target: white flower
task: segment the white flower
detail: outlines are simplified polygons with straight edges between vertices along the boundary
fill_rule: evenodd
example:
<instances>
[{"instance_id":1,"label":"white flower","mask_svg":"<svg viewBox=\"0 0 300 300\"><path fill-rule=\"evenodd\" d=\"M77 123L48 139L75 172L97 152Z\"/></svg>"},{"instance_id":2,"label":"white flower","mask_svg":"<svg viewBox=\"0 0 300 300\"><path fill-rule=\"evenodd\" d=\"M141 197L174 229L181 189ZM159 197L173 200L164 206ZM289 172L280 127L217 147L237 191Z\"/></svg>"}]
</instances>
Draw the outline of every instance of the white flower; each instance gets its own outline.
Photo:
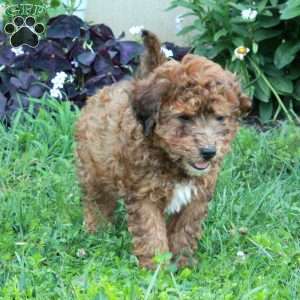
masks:
<instances>
[{"instance_id":1,"label":"white flower","mask_svg":"<svg viewBox=\"0 0 300 300\"><path fill-rule=\"evenodd\" d=\"M62 95L61 91L57 88L52 88L50 91L50 93L51 97L59 99L62 99Z\"/></svg>"},{"instance_id":2,"label":"white flower","mask_svg":"<svg viewBox=\"0 0 300 300\"><path fill-rule=\"evenodd\" d=\"M73 60L72 62L71 60L71 64L75 67L73 68L78 68L79 64L77 61Z\"/></svg>"},{"instance_id":3,"label":"white flower","mask_svg":"<svg viewBox=\"0 0 300 300\"><path fill-rule=\"evenodd\" d=\"M74 82L74 78L71 74L68 78L68 82L73 83Z\"/></svg>"},{"instance_id":4,"label":"white flower","mask_svg":"<svg viewBox=\"0 0 300 300\"><path fill-rule=\"evenodd\" d=\"M140 35L142 30L144 29L144 26L142 25L138 26L132 26L129 30L130 34L135 35Z\"/></svg>"},{"instance_id":5,"label":"white flower","mask_svg":"<svg viewBox=\"0 0 300 300\"><path fill-rule=\"evenodd\" d=\"M175 20L176 26L176 31L177 33L181 31L182 29L182 25L184 18L183 19L182 15L178 15L178 17L177 15Z\"/></svg>"},{"instance_id":6,"label":"white flower","mask_svg":"<svg viewBox=\"0 0 300 300\"><path fill-rule=\"evenodd\" d=\"M62 97L63 97L61 92L60 89L62 89L67 78L68 78L68 74L64 73L66 72L60 71L62 72L57 72L54 78L52 78L51 82L53 85L52 89L50 89L50 95L54 98L62 99ZM74 79L73 78L70 74L69 79L70 80ZM72 82L71 80L70 82Z\"/></svg>"},{"instance_id":7,"label":"white flower","mask_svg":"<svg viewBox=\"0 0 300 300\"><path fill-rule=\"evenodd\" d=\"M237 257L241 260L245 260L246 258L246 254L242 251L238 251L236 255L237 255Z\"/></svg>"},{"instance_id":8,"label":"white flower","mask_svg":"<svg viewBox=\"0 0 300 300\"><path fill-rule=\"evenodd\" d=\"M245 20L249 21L253 21L255 20L257 15L257 11L256 10L252 10L250 7L249 9L243 10L241 13L242 19Z\"/></svg>"},{"instance_id":9,"label":"white flower","mask_svg":"<svg viewBox=\"0 0 300 300\"><path fill-rule=\"evenodd\" d=\"M86 256L86 252L85 249L81 248L77 250L76 255L77 257L81 258Z\"/></svg>"},{"instance_id":10,"label":"white flower","mask_svg":"<svg viewBox=\"0 0 300 300\"><path fill-rule=\"evenodd\" d=\"M250 49L243 46L241 46L239 47L234 50L234 54L235 58L236 58L240 60L244 60L244 57L247 55L250 50Z\"/></svg>"},{"instance_id":11,"label":"white flower","mask_svg":"<svg viewBox=\"0 0 300 300\"><path fill-rule=\"evenodd\" d=\"M11 51L17 56L25 54L24 53L22 46L18 47L15 47L11 48Z\"/></svg>"},{"instance_id":12,"label":"white flower","mask_svg":"<svg viewBox=\"0 0 300 300\"><path fill-rule=\"evenodd\" d=\"M56 74L56 78L57 77L60 79L66 79L68 75L64 72L62 70L61 72L57 72Z\"/></svg>"},{"instance_id":13,"label":"white flower","mask_svg":"<svg viewBox=\"0 0 300 300\"><path fill-rule=\"evenodd\" d=\"M65 82L65 81L68 76L65 72L61 71L63 72L57 72L55 76L51 81L53 83L53 87L54 89L63 88L63 86Z\"/></svg>"},{"instance_id":14,"label":"white flower","mask_svg":"<svg viewBox=\"0 0 300 300\"><path fill-rule=\"evenodd\" d=\"M174 56L173 51L168 49L164 47L161 47L161 51L167 58L172 57Z\"/></svg>"}]
</instances>

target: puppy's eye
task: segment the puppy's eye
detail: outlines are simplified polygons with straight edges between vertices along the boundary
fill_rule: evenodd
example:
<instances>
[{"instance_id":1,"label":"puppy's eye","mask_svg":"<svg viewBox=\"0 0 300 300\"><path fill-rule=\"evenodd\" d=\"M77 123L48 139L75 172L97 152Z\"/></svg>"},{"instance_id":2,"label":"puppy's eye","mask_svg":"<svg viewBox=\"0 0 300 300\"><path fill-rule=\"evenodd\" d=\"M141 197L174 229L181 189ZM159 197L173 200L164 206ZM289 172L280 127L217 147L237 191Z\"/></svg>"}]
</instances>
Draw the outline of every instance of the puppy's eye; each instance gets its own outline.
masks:
<instances>
[{"instance_id":1,"label":"puppy's eye","mask_svg":"<svg viewBox=\"0 0 300 300\"><path fill-rule=\"evenodd\" d=\"M178 120L182 121L183 122L191 122L193 119L193 117L189 115L182 114L182 115L177 116Z\"/></svg>"},{"instance_id":2,"label":"puppy's eye","mask_svg":"<svg viewBox=\"0 0 300 300\"><path fill-rule=\"evenodd\" d=\"M225 118L224 116L217 116L216 119L217 121L222 122L226 119Z\"/></svg>"}]
</instances>

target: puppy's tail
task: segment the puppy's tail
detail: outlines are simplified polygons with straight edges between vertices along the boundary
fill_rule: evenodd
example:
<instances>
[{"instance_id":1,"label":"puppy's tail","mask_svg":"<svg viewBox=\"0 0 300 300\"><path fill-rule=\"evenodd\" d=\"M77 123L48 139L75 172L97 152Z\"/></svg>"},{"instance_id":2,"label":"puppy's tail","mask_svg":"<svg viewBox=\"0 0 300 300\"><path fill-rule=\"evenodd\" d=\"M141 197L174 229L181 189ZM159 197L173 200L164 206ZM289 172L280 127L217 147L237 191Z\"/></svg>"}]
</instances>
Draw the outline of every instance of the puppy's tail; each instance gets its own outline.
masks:
<instances>
[{"instance_id":1,"label":"puppy's tail","mask_svg":"<svg viewBox=\"0 0 300 300\"><path fill-rule=\"evenodd\" d=\"M163 53L161 51L161 45L160 41L157 36L153 33L147 30L143 30L142 33L142 37L145 49L144 52L141 57L141 60L139 68L137 72L137 77L140 78L144 78L150 73L157 67L165 62L167 59Z\"/></svg>"}]
</instances>

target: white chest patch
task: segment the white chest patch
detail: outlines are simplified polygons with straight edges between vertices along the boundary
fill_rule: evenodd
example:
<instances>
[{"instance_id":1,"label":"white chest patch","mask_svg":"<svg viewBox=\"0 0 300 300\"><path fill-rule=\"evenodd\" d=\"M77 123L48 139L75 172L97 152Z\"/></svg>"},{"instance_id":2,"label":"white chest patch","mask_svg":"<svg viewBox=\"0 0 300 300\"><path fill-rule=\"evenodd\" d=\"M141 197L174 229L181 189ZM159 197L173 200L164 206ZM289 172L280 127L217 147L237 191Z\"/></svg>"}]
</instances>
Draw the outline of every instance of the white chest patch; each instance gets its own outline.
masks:
<instances>
[{"instance_id":1,"label":"white chest patch","mask_svg":"<svg viewBox=\"0 0 300 300\"><path fill-rule=\"evenodd\" d=\"M188 184L183 184L179 183L181 184L176 184L174 188L172 197L171 201L165 210L166 213L171 214L178 213L181 209L184 205L185 206L192 201L192 196L197 194L197 190L195 186L192 184L186 183Z\"/></svg>"}]
</instances>

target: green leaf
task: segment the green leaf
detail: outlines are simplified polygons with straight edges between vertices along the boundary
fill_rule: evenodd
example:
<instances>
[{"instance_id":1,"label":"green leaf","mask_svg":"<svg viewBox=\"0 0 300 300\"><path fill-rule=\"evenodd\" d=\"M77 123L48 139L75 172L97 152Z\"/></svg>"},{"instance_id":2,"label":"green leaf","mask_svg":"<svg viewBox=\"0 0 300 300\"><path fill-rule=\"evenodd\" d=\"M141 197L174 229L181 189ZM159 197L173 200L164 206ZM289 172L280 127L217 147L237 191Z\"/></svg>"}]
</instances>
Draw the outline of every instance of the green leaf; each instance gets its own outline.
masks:
<instances>
[{"instance_id":1,"label":"green leaf","mask_svg":"<svg viewBox=\"0 0 300 300\"><path fill-rule=\"evenodd\" d=\"M206 31L206 27L202 20L198 19L197 20L193 22L193 26L199 30L200 32L204 32Z\"/></svg>"},{"instance_id":2,"label":"green leaf","mask_svg":"<svg viewBox=\"0 0 300 300\"><path fill-rule=\"evenodd\" d=\"M232 31L238 34L239 35L244 36L248 36L249 34L249 32L245 26L239 25L234 25L233 23L232 27Z\"/></svg>"},{"instance_id":3,"label":"green leaf","mask_svg":"<svg viewBox=\"0 0 300 300\"><path fill-rule=\"evenodd\" d=\"M264 10L262 13L263 17L264 16L272 17L273 15L272 11L270 10Z\"/></svg>"},{"instance_id":4,"label":"green leaf","mask_svg":"<svg viewBox=\"0 0 300 300\"><path fill-rule=\"evenodd\" d=\"M278 0L270 0L271 4L274 6L276 6L278 4Z\"/></svg>"},{"instance_id":5,"label":"green leaf","mask_svg":"<svg viewBox=\"0 0 300 300\"><path fill-rule=\"evenodd\" d=\"M225 49L226 49L226 46L224 45L218 44L220 45L212 46L207 46L205 47L202 45L197 46L195 50L195 54L201 55L206 57L210 59L212 59L216 57L218 55Z\"/></svg>"},{"instance_id":6,"label":"green leaf","mask_svg":"<svg viewBox=\"0 0 300 300\"><path fill-rule=\"evenodd\" d=\"M237 4L233 2L229 2L228 5L238 10L242 11L248 8L246 5L241 4Z\"/></svg>"},{"instance_id":7,"label":"green leaf","mask_svg":"<svg viewBox=\"0 0 300 300\"><path fill-rule=\"evenodd\" d=\"M299 4L299 0L288 0L286 4L287 6L288 7L293 8L299 6L300 2Z\"/></svg>"},{"instance_id":8,"label":"green leaf","mask_svg":"<svg viewBox=\"0 0 300 300\"><path fill-rule=\"evenodd\" d=\"M258 18L257 23L259 27L266 28L270 28L275 26L279 24L280 23L280 19L276 16L277 17L262 16Z\"/></svg>"},{"instance_id":9,"label":"green leaf","mask_svg":"<svg viewBox=\"0 0 300 300\"><path fill-rule=\"evenodd\" d=\"M191 26L187 26L185 27L177 33L178 36L187 34L188 33L195 30L196 29L194 25L189 25Z\"/></svg>"},{"instance_id":10,"label":"green leaf","mask_svg":"<svg viewBox=\"0 0 300 300\"><path fill-rule=\"evenodd\" d=\"M297 17L298 16L300 16L300 5L299 0L288 0L287 3L286 7L282 10L281 11L281 19L284 20L285 20Z\"/></svg>"},{"instance_id":11,"label":"green leaf","mask_svg":"<svg viewBox=\"0 0 300 300\"><path fill-rule=\"evenodd\" d=\"M258 1L257 9L259 13L263 11L265 8L268 1L269 0L262 0Z\"/></svg>"},{"instance_id":12,"label":"green leaf","mask_svg":"<svg viewBox=\"0 0 300 300\"><path fill-rule=\"evenodd\" d=\"M226 36L227 34L226 28L225 30L224 28L220 30L214 34L214 38L213 39L215 42L219 40L221 38L219 37Z\"/></svg>"},{"instance_id":13,"label":"green leaf","mask_svg":"<svg viewBox=\"0 0 300 300\"><path fill-rule=\"evenodd\" d=\"M244 19L240 16L234 16L236 17L232 17L230 20L230 23L233 24L248 24L249 22L249 21Z\"/></svg>"},{"instance_id":14,"label":"green leaf","mask_svg":"<svg viewBox=\"0 0 300 300\"><path fill-rule=\"evenodd\" d=\"M259 115L262 121L265 122L269 121L271 119L273 112L273 106L272 102L267 103L261 102L259 104Z\"/></svg>"},{"instance_id":15,"label":"green leaf","mask_svg":"<svg viewBox=\"0 0 300 300\"><path fill-rule=\"evenodd\" d=\"M197 16L197 14L193 12L186 12L188 13L181 14L179 15L183 18L184 18L188 16Z\"/></svg>"},{"instance_id":16,"label":"green leaf","mask_svg":"<svg viewBox=\"0 0 300 300\"><path fill-rule=\"evenodd\" d=\"M274 63L277 68L280 69L291 63L294 60L297 53L300 49L300 42L296 43L296 44L292 42L285 42L287 43L283 43L276 49L274 57Z\"/></svg>"},{"instance_id":17,"label":"green leaf","mask_svg":"<svg viewBox=\"0 0 300 300\"><path fill-rule=\"evenodd\" d=\"M294 96L296 100L300 101L300 80L298 80L297 82L296 80L295 87L295 91L293 95Z\"/></svg>"},{"instance_id":18,"label":"green leaf","mask_svg":"<svg viewBox=\"0 0 300 300\"><path fill-rule=\"evenodd\" d=\"M291 79L289 80L294 80L299 78L300 76L300 69L298 65L293 65L291 64L287 70L285 71L287 71L286 78Z\"/></svg>"},{"instance_id":19,"label":"green leaf","mask_svg":"<svg viewBox=\"0 0 300 300\"><path fill-rule=\"evenodd\" d=\"M165 9L165 11L169 11L173 9L178 7L178 4L176 3L171 3L171 5Z\"/></svg>"},{"instance_id":20,"label":"green leaf","mask_svg":"<svg viewBox=\"0 0 300 300\"><path fill-rule=\"evenodd\" d=\"M258 79L255 83L255 94L254 92L255 97L262 101L267 103L270 100L271 92L268 86L265 82L265 81L260 78L258 78Z\"/></svg>"},{"instance_id":21,"label":"green leaf","mask_svg":"<svg viewBox=\"0 0 300 300\"><path fill-rule=\"evenodd\" d=\"M239 46L243 46L244 44L244 40L242 38L238 37L235 38L234 37L232 41L234 45L234 46L239 47Z\"/></svg>"},{"instance_id":22,"label":"green leaf","mask_svg":"<svg viewBox=\"0 0 300 300\"><path fill-rule=\"evenodd\" d=\"M283 32L280 30L270 30L263 29L259 30L254 33L254 37L255 41L259 42L261 41L275 37L281 34Z\"/></svg>"},{"instance_id":23,"label":"green leaf","mask_svg":"<svg viewBox=\"0 0 300 300\"><path fill-rule=\"evenodd\" d=\"M55 8L59 7L60 3L60 0L51 0L50 5L50 7Z\"/></svg>"},{"instance_id":24,"label":"green leaf","mask_svg":"<svg viewBox=\"0 0 300 300\"><path fill-rule=\"evenodd\" d=\"M254 42L252 44L252 50L254 54L256 54L258 50L258 44Z\"/></svg>"},{"instance_id":25,"label":"green leaf","mask_svg":"<svg viewBox=\"0 0 300 300\"><path fill-rule=\"evenodd\" d=\"M299 7L286 9L282 11L281 18L283 20L285 20L293 18L300 16L300 5Z\"/></svg>"},{"instance_id":26,"label":"green leaf","mask_svg":"<svg viewBox=\"0 0 300 300\"><path fill-rule=\"evenodd\" d=\"M284 77L269 77L269 80L273 86L279 94L291 94L293 91L293 85L292 81Z\"/></svg>"},{"instance_id":27,"label":"green leaf","mask_svg":"<svg viewBox=\"0 0 300 300\"><path fill-rule=\"evenodd\" d=\"M277 77L284 76L284 72L281 70L280 70L277 68L272 64L265 64L264 66L264 70L265 74L266 74L272 77Z\"/></svg>"},{"instance_id":28,"label":"green leaf","mask_svg":"<svg viewBox=\"0 0 300 300\"><path fill-rule=\"evenodd\" d=\"M223 29L226 22L228 25L228 10L229 10L228 6L220 3L221 4L215 5L213 9L214 9L213 15L218 25L219 24Z\"/></svg>"},{"instance_id":29,"label":"green leaf","mask_svg":"<svg viewBox=\"0 0 300 300\"><path fill-rule=\"evenodd\" d=\"M197 11L197 7L199 10L199 6L196 5L184 0L176 0L171 3L171 6L167 9L169 10L176 7L182 7L190 9L194 11Z\"/></svg>"}]
</instances>

